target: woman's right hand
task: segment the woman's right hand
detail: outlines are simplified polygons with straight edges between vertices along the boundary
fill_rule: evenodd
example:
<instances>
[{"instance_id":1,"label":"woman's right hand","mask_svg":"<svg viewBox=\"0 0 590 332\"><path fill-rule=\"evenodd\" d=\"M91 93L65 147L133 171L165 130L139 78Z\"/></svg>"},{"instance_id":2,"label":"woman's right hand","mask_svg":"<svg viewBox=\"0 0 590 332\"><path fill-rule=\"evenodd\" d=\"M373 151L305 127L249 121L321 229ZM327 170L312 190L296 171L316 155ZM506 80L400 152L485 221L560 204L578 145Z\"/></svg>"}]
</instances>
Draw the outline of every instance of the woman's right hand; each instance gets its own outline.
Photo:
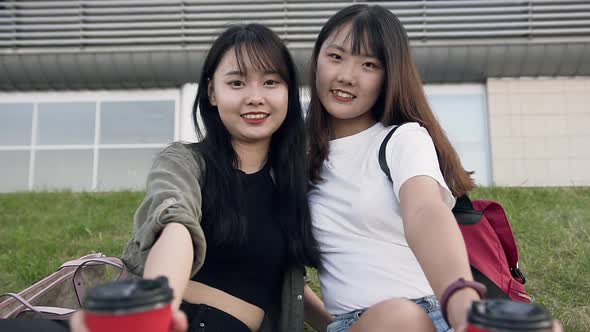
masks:
<instances>
[{"instance_id":1,"label":"woman's right hand","mask_svg":"<svg viewBox=\"0 0 590 332\"><path fill-rule=\"evenodd\" d=\"M173 313L172 327L171 332L184 332L188 331L188 321L186 316L183 311L178 310ZM84 321L83 315L83 311L79 310L73 315L70 320L70 330L73 332L90 332L87 327Z\"/></svg>"},{"instance_id":2,"label":"woman's right hand","mask_svg":"<svg viewBox=\"0 0 590 332\"><path fill-rule=\"evenodd\" d=\"M176 310L173 314L172 328L171 332L187 332L188 330L188 321L186 316L184 312L180 310Z\"/></svg>"},{"instance_id":3,"label":"woman's right hand","mask_svg":"<svg viewBox=\"0 0 590 332\"><path fill-rule=\"evenodd\" d=\"M326 331L328 325L333 321L334 317L328 313L323 302L311 288L309 285L305 285L303 297L304 301L304 320L312 327L318 331Z\"/></svg>"}]
</instances>

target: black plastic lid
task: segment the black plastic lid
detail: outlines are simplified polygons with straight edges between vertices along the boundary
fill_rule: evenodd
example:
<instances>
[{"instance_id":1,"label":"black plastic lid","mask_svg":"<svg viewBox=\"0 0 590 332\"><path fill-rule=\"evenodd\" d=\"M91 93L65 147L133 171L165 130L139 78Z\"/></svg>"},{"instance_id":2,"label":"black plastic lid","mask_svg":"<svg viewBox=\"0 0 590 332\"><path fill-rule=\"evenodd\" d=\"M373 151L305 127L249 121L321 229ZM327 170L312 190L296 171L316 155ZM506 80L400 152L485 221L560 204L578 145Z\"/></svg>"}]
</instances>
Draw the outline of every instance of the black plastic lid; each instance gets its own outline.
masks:
<instances>
[{"instance_id":1,"label":"black plastic lid","mask_svg":"<svg viewBox=\"0 0 590 332\"><path fill-rule=\"evenodd\" d=\"M468 318L469 323L479 325L487 328L504 329L511 331L543 331L552 329L553 320L549 312L540 305L517 302L506 300L486 300L473 303Z\"/></svg>"},{"instance_id":2,"label":"black plastic lid","mask_svg":"<svg viewBox=\"0 0 590 332\"><path fill-rule=\"evenodd\" d=\"M83 307L87 310L97 312L132 311L138 308L142 308L151 307L171 302L173 295L173 290L169 287L167 277L159 277L156 279L131 279L107 283L89 290L85 298Z\"/></svg>"}]
</instances>

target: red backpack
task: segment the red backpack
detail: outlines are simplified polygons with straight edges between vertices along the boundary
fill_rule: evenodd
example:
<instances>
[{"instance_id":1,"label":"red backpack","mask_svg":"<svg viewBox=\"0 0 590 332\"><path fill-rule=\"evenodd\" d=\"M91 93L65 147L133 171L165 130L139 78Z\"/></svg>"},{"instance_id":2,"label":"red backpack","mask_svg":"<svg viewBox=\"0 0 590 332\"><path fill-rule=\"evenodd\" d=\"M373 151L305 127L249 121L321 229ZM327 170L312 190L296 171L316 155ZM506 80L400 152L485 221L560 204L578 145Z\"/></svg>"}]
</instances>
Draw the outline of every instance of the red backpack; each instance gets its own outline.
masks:
<instances>
[{"instance_id":1,"label":"red backpack","mask_svg":"<svg viewBox=\"0 0 590 332\"><path fill-rule=\"evenodd\" d=\"M472 272L475 280L486 285L487 289L486 298L501 298L530 303L532 299L523 287L526 281L525 276L518 266L518 250L508 218L502 206L498 202L483 200L471 201L466 194L458 198L452 211L458 223L466 245ZM387 143L395 131L401 125L393 128L384 139L379 149L379 163L382 170L391 181L390 171L386 161L385 152Z\"/></svg>"}]
</instances>

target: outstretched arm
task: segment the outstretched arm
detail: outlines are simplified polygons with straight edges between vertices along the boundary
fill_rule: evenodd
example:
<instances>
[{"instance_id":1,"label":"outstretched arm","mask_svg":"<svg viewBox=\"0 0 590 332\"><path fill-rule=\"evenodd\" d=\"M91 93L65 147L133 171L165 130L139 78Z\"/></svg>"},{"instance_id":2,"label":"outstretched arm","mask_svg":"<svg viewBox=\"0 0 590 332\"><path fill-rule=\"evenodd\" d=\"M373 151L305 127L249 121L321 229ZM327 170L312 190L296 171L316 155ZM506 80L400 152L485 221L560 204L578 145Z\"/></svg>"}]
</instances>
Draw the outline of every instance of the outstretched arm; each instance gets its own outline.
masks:
<instances>
[{"instance_id":1,"label":"outstretched arm","mask_svg":"<svg viewBox=\"0 0 590 332\"><path fill-rule=\"evenodd\" d=\"M449 285L461 277L467 280L473 280L469 265L466 248L458 226L450 208L445 203L443 196L447 194L437 181L428 176L417 176L407 180L400 189L400 200L405 234L409 245L420 264L432 288L439 299ZM480 299L475 290L469 288L465 288L453 294L449 300L447 310L450 326L456 328L465 325L467 315L471 302Z\"/></svg>"},{"instance_id":2,"label":"outstretched arm","mask_svg":"<svg viewBox=\"0 0 590 332\"><path fill-rule=\"evenodd\" d=\"M190 234L188 230L184 225L177 223L168 223L165 227L149 252L145 265L143 277L147 279L151 279L160 276L165 276L168 278L169 286L173 289L174 299L171 307L176 311L179 307L186 287L190 278L190 274L193 260L193 246Z\"/></svg>"}]
</instances>

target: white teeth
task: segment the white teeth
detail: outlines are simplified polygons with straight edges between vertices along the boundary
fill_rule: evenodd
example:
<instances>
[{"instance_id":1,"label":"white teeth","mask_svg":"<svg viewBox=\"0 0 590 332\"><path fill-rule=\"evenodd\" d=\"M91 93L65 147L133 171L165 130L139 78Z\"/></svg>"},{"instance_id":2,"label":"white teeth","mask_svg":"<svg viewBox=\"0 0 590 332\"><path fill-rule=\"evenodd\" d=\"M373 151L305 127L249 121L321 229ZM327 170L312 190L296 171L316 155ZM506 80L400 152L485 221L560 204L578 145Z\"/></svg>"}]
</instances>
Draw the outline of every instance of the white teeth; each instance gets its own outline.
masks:
<instances>
[{"instance_id":1,"label":"white teeth","mask_svg":"<svg viewBox=\"0 0 590 332\"><path fill-rule=\"evenodd\" d=\"M260 119L264 118L268 116L268 114L246 114L242 115L243 118L252 119Z\"/></svg>"},{"instance_id":2,"label":"white teeth","mask_svg":"<svg viewBox=\"0 0 590 332\"><path fill-rule=\"evenodd\" d=\"M355 96L351 94L341 91L332 90L332 93L335 95L340 97L352 99L356 97Z\"/></svg>"}]
</instances>

